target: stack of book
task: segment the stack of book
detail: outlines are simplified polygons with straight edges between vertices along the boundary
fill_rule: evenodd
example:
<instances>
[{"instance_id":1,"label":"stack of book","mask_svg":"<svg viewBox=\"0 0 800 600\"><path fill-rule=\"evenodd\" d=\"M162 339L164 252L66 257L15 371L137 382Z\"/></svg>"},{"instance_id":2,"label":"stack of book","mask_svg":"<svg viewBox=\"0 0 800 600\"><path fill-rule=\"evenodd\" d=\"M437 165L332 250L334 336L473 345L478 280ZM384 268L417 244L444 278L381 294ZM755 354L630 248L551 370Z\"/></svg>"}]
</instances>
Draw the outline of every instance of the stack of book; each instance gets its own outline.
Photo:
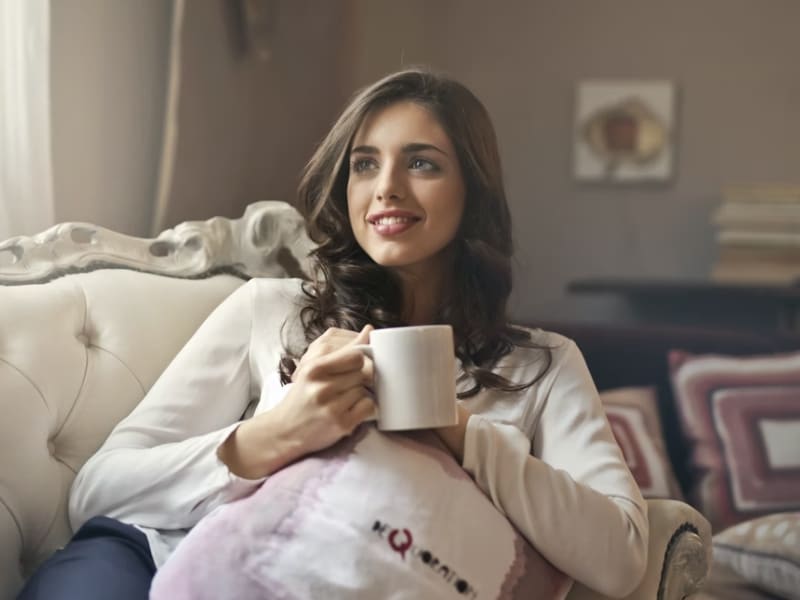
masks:
<instances>
[{"instance_id":1,"label":"stack of book","mask_svg":"<svg viewBox=\"0 0 800 600\"><path fill-rule=\"evenodd\" d=\"M723 191L723 202L711 219L717 228L718 259L712 270L711 277L714 281L736 283L787 284L800 283L800 185L763 184L730 186Z\"/></svg>"}]
</instances>

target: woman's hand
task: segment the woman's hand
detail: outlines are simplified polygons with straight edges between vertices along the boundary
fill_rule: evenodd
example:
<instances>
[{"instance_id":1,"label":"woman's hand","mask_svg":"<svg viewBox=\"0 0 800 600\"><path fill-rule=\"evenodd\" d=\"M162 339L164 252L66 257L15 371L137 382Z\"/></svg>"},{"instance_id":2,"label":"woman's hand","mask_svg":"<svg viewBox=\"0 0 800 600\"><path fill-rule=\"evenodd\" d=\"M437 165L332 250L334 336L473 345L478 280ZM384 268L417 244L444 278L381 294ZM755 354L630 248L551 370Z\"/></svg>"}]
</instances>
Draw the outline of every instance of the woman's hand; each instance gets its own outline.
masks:
<instances>
[{"instance_id":1,"label":"woman's hand","mask_svg":"<svg viewBox=\"0 0 800 600\"><path fill-rule=\"evenodd\" d=\"M355 345L367 343L372 326L366 326L360 333L331 328L310 345L292 376L293 384L283 400L277 406L242 423L221 446L218 452L221 460L237 475L251 479L263 477L309 453L326 448L351 433L359 424L375 415L376 407L368 388L372 383L372 363Z\"/></svg>"},{"instance_id":2,"label":"woman's hand","mask_svg":"<svg viewBox=\"0 0 800 600\"><path fill-rule=\"evenodd\" d=\"M301 358L291 378L294 383L298 377L313 362L320 358L340 349L368 343L370 333L374 328L370 325L366 325L361 332L357 332L333 327L328 329L324 333L311 343L305 353ZM371 379L372 375L371 361L366 361L365 366L365 376Z\"/></svg>"}]
</instances>

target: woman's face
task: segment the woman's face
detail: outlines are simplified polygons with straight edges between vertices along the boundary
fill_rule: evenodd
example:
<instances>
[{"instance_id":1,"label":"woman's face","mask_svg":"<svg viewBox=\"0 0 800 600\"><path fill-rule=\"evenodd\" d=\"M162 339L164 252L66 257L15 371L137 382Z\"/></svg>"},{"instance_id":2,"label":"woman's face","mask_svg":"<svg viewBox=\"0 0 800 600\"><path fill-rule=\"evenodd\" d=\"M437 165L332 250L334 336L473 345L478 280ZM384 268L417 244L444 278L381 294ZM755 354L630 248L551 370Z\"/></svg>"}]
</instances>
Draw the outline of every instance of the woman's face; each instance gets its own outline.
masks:
<instances>
[{"instance_id":1,"label":"woman's face","mask_svg":"<svg viewBox=\"0 0 800 600\"><path fill-rule=\"evenodd\" d=\"M465 184L455 150L449 138L433 114L422 105L409 101L402 101L378 110L368 115L356 133L352 144L347 195L349 220L356 239L363 250L378 264L417 276L441 277L446 266L444 251L458 232L465 204Z\"/></svg>"}]
</instances>

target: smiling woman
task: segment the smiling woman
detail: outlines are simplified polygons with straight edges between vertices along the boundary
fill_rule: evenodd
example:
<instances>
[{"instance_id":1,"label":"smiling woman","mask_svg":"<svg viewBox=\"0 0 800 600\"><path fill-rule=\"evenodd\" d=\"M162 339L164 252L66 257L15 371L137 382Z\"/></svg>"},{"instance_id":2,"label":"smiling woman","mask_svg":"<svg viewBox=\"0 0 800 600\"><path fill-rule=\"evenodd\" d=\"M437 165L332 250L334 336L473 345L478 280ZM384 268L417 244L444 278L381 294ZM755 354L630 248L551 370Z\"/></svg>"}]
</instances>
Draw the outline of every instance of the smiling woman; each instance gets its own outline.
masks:
<instances>
[{"instance_id":1,"label":"smiling woman","mask_svg":"<svg viewBox=\"0 0 800 600\"><path fill-rule=\"evenodd\" d=\"M512 286L511 257L513 249L510 220L496 138L489 114L472 92L457 82L420 69L393 74L358 93L312 156L298 190L298 200L308 218L309 234L319 246L315 253L317 271L332 284L309 290L309 301L305 314L309 342L333 324L357 331L367 321L380 328L437 321L454 325L458 357L475 383L466 394L475 394L483 386L520 391L531 382L512 382L484 367L500 358L518 344L529 343L529 336L506 321L506 305ZM291 367L285 364L285 380Z\"/></svg>"},{"instance_id":2,"label":"smiling woman","mask_svg":"<svg viewBox=\"0 0 800 600\"><path fill-rule=\"evenodd\" d=\"M31 581L29 600L38 586L51 599L118 597L117 589L95 586L97 571L124 573L137 564L135 580L146 590L157 567L154 591L195 585L204 579L233 582L209 597L375 598L386 588L388 572L407 598L439 598L426 583L448 584L451 593L469 597L513 597L524 590L515 583L532 577L537 599L562 600L574 579L607 595L625 596L637 586L645 570L648 538L647 507L617 445L581 353L572 341L553 333L519 327L509 322L505 308L511 291L511 230L494 130L484 106L465 86L436 73L414 69L389 75L358 93L310 160L297 193L315 247L309 280L252 279L227 298L199 329L136 408L117 427L77 475L70 497L70 518L78 533ZM362 352L373 331L414 324L445 325L454 342L436 353L452 372L427 359L402 374L405 381L422 380L428 370L443 372L449 384L425 393L409 392ZM457 404L457 423L389 434L371 421L376 412L372 391L379 381L378 397L390 385L406 403ZM92 595L70 593L59 577L68 575L74 581L92 581ZM519 558L539 553L547 576L535 577ZM486 557L484 527L496 521L489 530L508 534L489 543L492 557ZM254 520L237 511L261 500ZM363 477L346 479L347 467L358 464ZM103 549L109 541L119 553L109 562ZM225 522L242 524L248 532L227 531ZM424 353L405 348L396 361ZM121 586L115 574L102 585ZM420 478L427 460L432 478ZM190 549L212 551L206 559Z\"/></svg>"}]
</instances>

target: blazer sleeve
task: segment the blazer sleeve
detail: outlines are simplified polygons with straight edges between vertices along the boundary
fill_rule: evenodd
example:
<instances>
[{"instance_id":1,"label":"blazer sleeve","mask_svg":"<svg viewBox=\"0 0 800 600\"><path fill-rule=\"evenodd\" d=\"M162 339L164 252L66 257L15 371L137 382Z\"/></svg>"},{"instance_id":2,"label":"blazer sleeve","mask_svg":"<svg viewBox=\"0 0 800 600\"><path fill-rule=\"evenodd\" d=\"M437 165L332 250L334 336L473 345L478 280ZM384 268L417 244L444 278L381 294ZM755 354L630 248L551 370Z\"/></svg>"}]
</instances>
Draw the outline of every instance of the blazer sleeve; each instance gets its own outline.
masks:
<instances>
[{"instance_id":1,"label":"blazer sleeve","mask_svg":"<svg viewBox=\"0 0 800 600\"><path fill-rule=\"evenodd\" d=\"M528 390L543 403L531 442L527 435L513 425L497 423L478 415L470 417L467 427L463 465L481 488L539 552L561 571L590 588L610 596L621 597L633 590L642 578L647 562L648 526L646 505L614 438L583 357L574 342L566 339L562 348L556 350L551 370L541 382Z\"/></svg>"},{"instance_id":2,"label":"blazer sleeve","mask_svg":"<svg viewBox=\"0 0 800 600\"><path fill-rule=\"evenodd\" d=\"M237 425L253 396L249 356L253 311L253 281L237 289L216 308L181 350L136 408L116 426L96 454L87 461L73 482L69 504L69 517L74 530L93 516L104 515L141 526L162 529L181 529L191 527L215 507L247 493L261 482L236 477L217 457L216 449Z\"/></svg>"}]
</instances>

